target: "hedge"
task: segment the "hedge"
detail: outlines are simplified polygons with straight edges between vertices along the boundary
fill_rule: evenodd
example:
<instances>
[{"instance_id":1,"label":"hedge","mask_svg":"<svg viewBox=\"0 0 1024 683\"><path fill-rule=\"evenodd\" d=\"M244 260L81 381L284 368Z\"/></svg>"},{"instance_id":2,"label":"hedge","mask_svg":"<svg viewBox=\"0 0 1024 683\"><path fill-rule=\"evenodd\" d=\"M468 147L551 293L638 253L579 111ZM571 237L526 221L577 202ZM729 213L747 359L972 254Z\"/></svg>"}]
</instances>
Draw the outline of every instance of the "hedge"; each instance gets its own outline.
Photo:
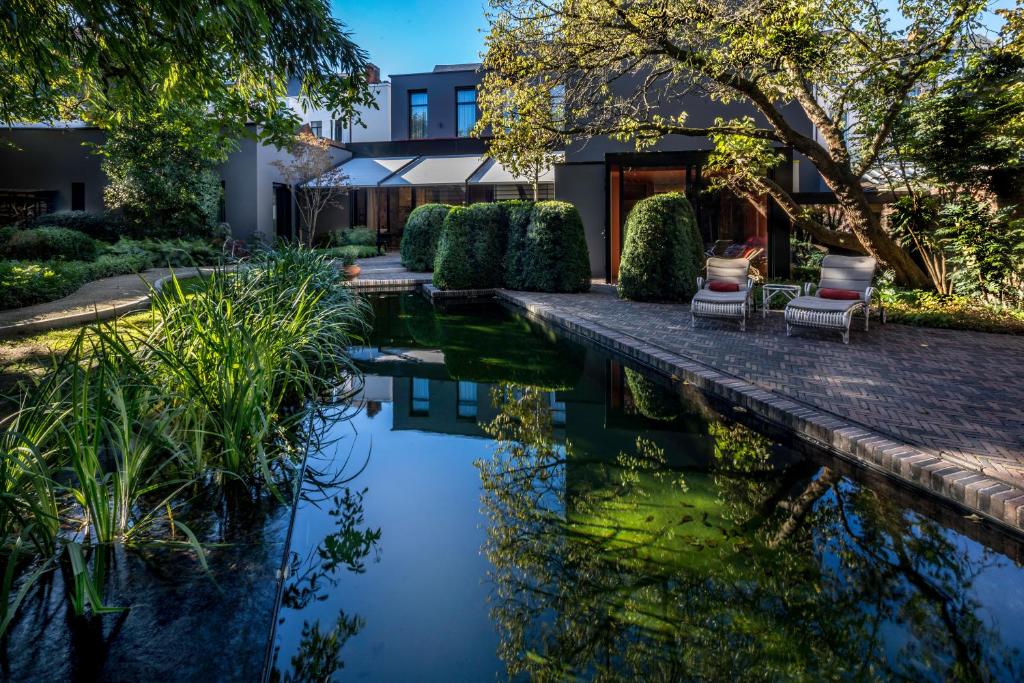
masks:
<instances>
[{"instance_id":1,"label":"hedge","mask_svg":"<svg viewBox=\"0 0 1024 683\"><path fill-rule=\"evenodd\" d=\"M442 204L425 204L413 210L406 221L400 245L401 264L413 272L433 271L439 237L446 217L452 207Z\"/></svg>"},{"instance_id":2,"label":"hedge","mask_svg":"<svg viewBox=\"0 0 1024 683\"><path fill-rule=\"evenodd\" d=\"M369 246L376 247L377 243L377 236L376 231L365 226L357 226L350 228L337 230L332 235L332 246Z\"/></svg>"},{"instance_id":3,"label":"hedge","mask_svg":"<svg viewBox=\"0 0 1024 683\"><path fill-rule=\"evenodd\" d=\"M84 284L94 279L138 272L149 267L148 258L128 255L103 255L94 262L69 261L29 262L12 260L0 261L0 309L17 308L59 299L72 293Z\"/></svg>"},{"instance_id":4,"label":"hedge","mask_svg":"<svg viewBox=\"0 0 1024 683\"><path fill-rule=\"evenodd\" d=\"M123 218L105 212L95 213L84 211L59 211L53 213L40 215L32 220L28 226L32 227L47 226L61 227L81 232L95 239L115 243L124 231Z\"/></svg>"},{"instance_id":5,"label":"hedge","mask_svg":"<svg viewBox=\"0 0 1024 683\"><path fill-rule=\"evenodd\" d=\"M516 290L525 289L525 280L524 273L526 260L527 234L534 206L534 202L523 200L509 200L500 203L505 209L508 226L508 234L505 258L505 287Z\"/></svg>"},{"instance_id":6,"label":"hedge","mask_svg":"<svg viewBox=\"0 0 1024 683\"><path fill-rule=\"evenodd\" d=\"M692 207L686 197L678 192L651 196L638 202L630 212L625 225L625 239L620 266L618 291L621 298L645 301L688 301L696 292L696 279L702 270L704 259L701 239Z\"/></svg>"},{"instance_id":7,"label":"hedge","mask_svg":"<svg viewBox=\"0 0 1024 683\"><path fill-rule=\"evenodd\" d=\"M444 220L435 256L433 282L439 289L474 289L495 287L502 285L507 226L504 208L500 204L488 203L479 203L468 206L456 206L451 209Z\"/></svg>"},{"instance_id":8,"label":"hedge","mask_svg":"<svg viewBox=\"0 0 1024 683\"><path fill-rule=\"evenodd\" d=\"M590 268L588 251L581 218L575 206L567 202L555 201L543 201L534 205L526 235L526 246L522 260L521 279L516 282L522 289L549 292L582 292L590 289Z\"/></svg>"},{"instance_id":9,"label":"hedge","mask_svg":"<svg viewBox=\"0 0 1024 683\"><path fill-rule=\"evenodd\" d=\"M10 234L6 242L0 248L4 257L16 260L40 260L93 261L97 254L97 244L90 236L78 231L59 227L45 226L20 230Z\"/></svg>"}]
</instances>

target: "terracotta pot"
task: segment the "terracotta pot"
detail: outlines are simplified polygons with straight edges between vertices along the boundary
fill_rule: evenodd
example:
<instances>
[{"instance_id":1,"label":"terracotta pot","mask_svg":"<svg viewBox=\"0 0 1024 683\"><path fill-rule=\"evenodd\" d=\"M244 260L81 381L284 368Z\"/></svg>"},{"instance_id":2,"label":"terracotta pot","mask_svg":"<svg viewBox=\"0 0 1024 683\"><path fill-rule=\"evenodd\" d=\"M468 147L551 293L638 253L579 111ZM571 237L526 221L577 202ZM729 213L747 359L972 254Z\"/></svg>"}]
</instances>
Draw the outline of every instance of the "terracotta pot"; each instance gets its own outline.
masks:
<instances>
[{"instance_id":1,"label":"terracotta pot","mask_svg":"<svg viewBox=\"0 0 1024 683\"><path fill-rule=\"evenodd\" d=\"M361 268L357 265L345 266L344 270L345 276L349 279L355 279L361 273Z\"/></svg>"}]
</instances>

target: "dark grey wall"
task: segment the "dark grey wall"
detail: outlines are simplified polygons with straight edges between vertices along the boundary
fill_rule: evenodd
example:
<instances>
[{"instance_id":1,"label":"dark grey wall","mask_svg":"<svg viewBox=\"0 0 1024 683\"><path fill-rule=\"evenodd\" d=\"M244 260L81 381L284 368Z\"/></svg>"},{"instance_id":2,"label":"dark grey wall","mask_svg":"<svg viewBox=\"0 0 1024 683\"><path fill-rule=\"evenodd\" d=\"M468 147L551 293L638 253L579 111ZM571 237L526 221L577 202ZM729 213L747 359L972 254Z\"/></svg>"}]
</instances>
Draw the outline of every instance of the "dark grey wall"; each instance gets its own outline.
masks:
<instances>
[{"instance_id":1,"label":"dark grey wall","mask_svg":"<svg viewBox=\"0 0 1024 683\"><path fill-rule=\"evenodd\" d=\"M592 276L597 277L605 277L606 181L605 165L603 161L598 163L588 163L555 165L555 199L573 203L580 212L585 231Z\"/></svg>"},{"instance_id":2,"label":"dark grey wall","mask_svg":"<svg viewBox=\"0 0 1024 683\"><path fill-rule=\"evenodd\" d=\"M103 189L108 181L100 166L100 158L89 145L102 144L106 134L95 128L2 128L0 132L0 189L35 190L56 191L54 210L71 210L71 182L85 183L85 211L101 211L103 207Z\"/></svg>"},{"instance_id":3,"label":"dark grey wall","mask_svg":"<svg viewBox=\"0 0 1024 683\"><path fill-rule=\"evenodd\" d=\"M392 140L407 140L409 136L409 91L426 90L428 94L428 138L455 138L457 133L455 111L456 89L464 87L477 87L482 79L482 73L474 70L423 73L422 74L390 75L392 85L391 94Z\"/></svg>"},{"instance_id":4,"label":"dark grey wall","mask_svg":"<svg viewBox=\"0 0 1024 683\"><path fill-rule=\"evenodd\" d=\"M224 182L225 220L231 225L233 237L251 241L258 227L257 206L257 173L256 169L258 146L255 140L247 138L239 141L238 147L218 169Z\"/></svg>"}]
</instances>

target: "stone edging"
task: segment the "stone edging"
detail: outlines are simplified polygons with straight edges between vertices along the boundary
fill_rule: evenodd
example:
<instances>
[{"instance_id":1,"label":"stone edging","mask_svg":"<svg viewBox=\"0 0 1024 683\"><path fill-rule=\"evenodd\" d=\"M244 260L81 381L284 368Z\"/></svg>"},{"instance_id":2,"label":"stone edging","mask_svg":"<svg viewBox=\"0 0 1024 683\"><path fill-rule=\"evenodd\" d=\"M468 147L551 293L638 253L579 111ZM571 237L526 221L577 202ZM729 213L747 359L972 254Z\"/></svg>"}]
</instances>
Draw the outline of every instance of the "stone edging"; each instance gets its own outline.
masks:
<instances>
[{"instance_id":1,"label":"stone edging","mask_svg":"<svg viewBox=\"0 0 1024 683\"><path fill-rule=\"evenodd\" d=\"M461 300L470 299L493 298L497 291L493 288L461 290L441 290L431 283L422 285L423 294L433 301L444 300Z\"/></svg>"},{"instance_id":2,"label":"stone edging","mask_svg":"<svg viewBox=\"0 0 1024 683\"><path fill-rule=\"evenodd\" d=\"M342 286L363 293L381 293L394 292L415 291L422 286L429 286L430 279L418 279L403 278L391 279L366 279L362 280L358 279L346 281Z\"/></svg>"},{"instance_id":3,"label":"stone edging","mask_svg":"<svg viewBox=\"0 0 1024 683\"><path fill-rule=\"evenodd\" d=\"M525 310L531 316L559 327L653 368L671 377L687 381L707 392L744 408L762 419L781 426L801 438L866 467L933 494L1017 532L1024 530L1024 490L975 471L966 469L934 455L897 441L835 415L775 394L750 383L636 338L582 318L556 313L545 306L528 302L516 297L514 292L497 290L496 298Z\"/></svg>"}]
</instances>

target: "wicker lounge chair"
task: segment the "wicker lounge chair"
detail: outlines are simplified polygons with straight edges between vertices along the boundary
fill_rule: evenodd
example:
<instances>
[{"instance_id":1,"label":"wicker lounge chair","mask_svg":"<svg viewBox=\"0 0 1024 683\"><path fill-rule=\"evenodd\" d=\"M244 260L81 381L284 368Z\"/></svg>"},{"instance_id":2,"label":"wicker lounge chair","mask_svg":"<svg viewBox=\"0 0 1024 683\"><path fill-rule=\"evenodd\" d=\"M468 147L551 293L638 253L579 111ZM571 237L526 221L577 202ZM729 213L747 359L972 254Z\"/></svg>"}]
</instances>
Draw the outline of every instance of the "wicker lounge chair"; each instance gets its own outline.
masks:
<instances>
[{"instance_id":1,"label":"wicker lounge chair","mask_svg":"<svg viewBox=\"0 0 1024 683\"><path fill-rule=\"evenodd\" d=\"M741 331L745 330L746 319L752 308L753 279L748 276L750 261L746 259L735 258L731 259L713 257L708 259L706 268L707 278L697 277L698 291L691 301L691 327L695 326L697 318L715 318L734 319L739 321ZM735 284L739 291L713 291L710 287L713 282Z\"/></svg>"},{"instance_id":2,"label":"wicker lounge chair","mask_svg":"<svg viewBox=\"0 0 1024 683\"><path fill-rule=\"evenodd\" d=\"M845 345L849 343L849 332L854 312L861 311L865 317L865 332L869 329L872 296L874 289L871 285L877 262L873 257L852 257L831 255L824 258L821 268L821 277L816 289L811 283L805 284L805 294L790 301L785 310L787 335L791 334L792 328L800 326L841 331ZM852 292L849 299L828 298L820 295L826 290Z\"/></svg>"}]
</instances>

